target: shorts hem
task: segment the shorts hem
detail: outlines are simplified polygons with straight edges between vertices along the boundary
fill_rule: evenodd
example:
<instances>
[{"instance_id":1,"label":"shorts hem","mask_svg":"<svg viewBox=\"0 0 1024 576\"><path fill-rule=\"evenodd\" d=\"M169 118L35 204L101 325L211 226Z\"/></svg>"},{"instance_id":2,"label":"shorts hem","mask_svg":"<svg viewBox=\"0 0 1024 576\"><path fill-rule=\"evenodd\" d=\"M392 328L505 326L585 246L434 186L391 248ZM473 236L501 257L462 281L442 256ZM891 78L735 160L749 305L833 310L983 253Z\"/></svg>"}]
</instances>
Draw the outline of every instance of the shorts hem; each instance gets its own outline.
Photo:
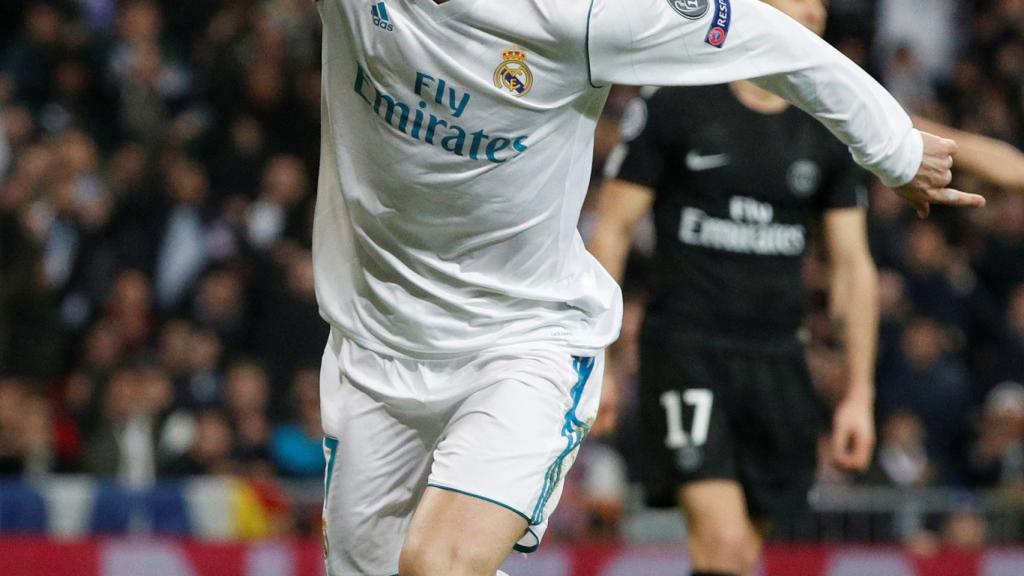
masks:
<instances>
[{"instance_id":1,"label":"shorts hem","mask_svg":"<svg viewBox=\"0 0 1024 576\"><path fill-rule=\"evenodd\" d=\"M644 502L647 507L658 509L677 509L681 506L678 497L679 491L684 487L691 484L707 481L718 481L735 482L745 491L747 487L738 479L734 476L729 476L724 473L712 473L689 475L684 479L678 479L670 483L661 483L641 482L645 492Z\"/></svg>"},{"instance_id":2,"label":"shorts hem","mask_svg":"<svg viewBox=\"0 0 1024 576\"><path fill-rule=\"evenodd\" d=\"M679 488L689 484L708 481L724 481L735 482L741 486L746 487L745 483L743 482L734 475L730 475L723 473L707 472L709 473L702 473L690 474L676 482Z\"/></svg>"},{"instance_id":3,"label":"shorts hem","mask_svg":"<svg viewBox=\"0 0 1024 576\"><path fill-rule=\"evenodd\" d=\"M496 505L513 512L525 520L530 524L530 517L524 513L509 505L493 499L475 493L435 483L428 483L427 486L451 492L460 494L474 498Z\"/></svg>"},{"instance_id":4,"label":"shorts hem","mask_svg":"<svg viewBox=\"0 0 1024 576\"><path fill-rule=\"evenodd\" d=\"M540 537L533 531L532 527L528 527L527 532L538 542L532 546L524 546L518 543L513 546L513 551L525 554L530 554L535 552L539 549L541 541Z\"/></svg>"}]
</instances>

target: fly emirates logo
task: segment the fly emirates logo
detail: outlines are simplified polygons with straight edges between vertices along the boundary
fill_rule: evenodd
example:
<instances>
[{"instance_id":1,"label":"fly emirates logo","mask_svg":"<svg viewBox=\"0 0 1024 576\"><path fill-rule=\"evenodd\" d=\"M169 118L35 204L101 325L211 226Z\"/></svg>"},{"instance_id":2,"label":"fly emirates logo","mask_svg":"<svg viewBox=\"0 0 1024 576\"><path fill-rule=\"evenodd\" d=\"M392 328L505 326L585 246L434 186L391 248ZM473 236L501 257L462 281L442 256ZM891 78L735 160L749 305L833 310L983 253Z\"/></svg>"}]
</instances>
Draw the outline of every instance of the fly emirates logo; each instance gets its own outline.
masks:
<instances>
[{"instance_id":1,"label":"fly emirates logo","mask_svg":"<svg viewBox=\"0 0 1024 576\"><path fill-rule=\"evenodd\" d=\"M353 89L356 94L379 119L404 135L424 144L435 146L455 156L499 164L515 158L528 150L527 135L501 135L465 126L462 117L471 103L471 94L442 78L419 72L412 81L413 92L420 98L416 103L404 102L380 89L361 65L357 65L356 76Z\"/></svg>"},{"instance_id":2,"label":"fly emirates logo","mask_svg":"<svg viewBox=\"0 0 1024 576\"><path fill-rule=\"evenodd\" d=\"M806 244L806 233L804 225L774 223L774 208L770 204L746 197L732 197L730 201L730 219L716 218L697 208L685 207L682 211L679 229L679 238L684 244L743 254L766 256L799 256L803 254Z\"/></svg>"}]
</instances>

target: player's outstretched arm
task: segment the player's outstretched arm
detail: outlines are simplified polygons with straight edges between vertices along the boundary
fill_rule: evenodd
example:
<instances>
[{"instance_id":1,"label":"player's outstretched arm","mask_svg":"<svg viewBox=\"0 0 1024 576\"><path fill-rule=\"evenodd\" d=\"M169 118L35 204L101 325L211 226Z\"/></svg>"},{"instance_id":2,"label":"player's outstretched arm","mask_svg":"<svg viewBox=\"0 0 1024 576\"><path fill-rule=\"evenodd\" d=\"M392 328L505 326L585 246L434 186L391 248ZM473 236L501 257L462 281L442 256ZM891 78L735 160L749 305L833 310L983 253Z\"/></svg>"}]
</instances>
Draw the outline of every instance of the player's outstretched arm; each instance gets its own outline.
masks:
<instances>
[{"instance_id":1,"label":"player's outstretched arm","mask_svg":"<svg viewBox=\"0 0 1024 576\"><path fill-rule=\"evenodd\" d=\"M977 134L963 131L915 115L913 119L916 128L956 142L960 151L956 156L956 168L967 171L994 185L1024 192L1024 153L1012 145L1003 141Z\"/></svg>"},{"instance_id":2,"label":"player's outstretched arm","mask_svg":"<svg viewBox=\"0 0 1024 576\"><path fill-rule=\"evenodd\" d=\"M900 191L922 213L921 202L961 205L982 205L982 198L953 194L933 175L935 168L925 152L941 155L941 151L925 150L925 140L896 101L869 75L827 43L784 14L757 0L593 0L587 39L591 79L593 84L672 85L716 84L748 79L779 95L816 117L849 147L857 163L878 175L885 184Z\"/></svg>"}]
</instances>

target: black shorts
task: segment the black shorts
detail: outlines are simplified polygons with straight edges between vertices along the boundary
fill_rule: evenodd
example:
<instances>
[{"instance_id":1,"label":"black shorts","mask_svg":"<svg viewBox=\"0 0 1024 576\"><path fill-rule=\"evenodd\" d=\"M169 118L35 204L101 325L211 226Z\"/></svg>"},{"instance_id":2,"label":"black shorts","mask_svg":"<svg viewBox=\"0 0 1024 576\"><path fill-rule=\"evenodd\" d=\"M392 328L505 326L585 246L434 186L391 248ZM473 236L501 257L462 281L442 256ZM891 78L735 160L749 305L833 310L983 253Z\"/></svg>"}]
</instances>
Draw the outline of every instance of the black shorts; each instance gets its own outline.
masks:
<instances>
[{"instance_id":1,"label":"black shorts","mask_svg":"<svg viewBox=\"0 0 1024 576\"><path fill-rule=\"evenodd\" d=\"M735 480L743 487L752 519L772 521L789 517L806 508L808 491L814 481L817 459L817 441L825 426L828 411L813 387L802 350L770 351L747 350L695 342L682 345L645 341L641 351L641 380L638 411L645 454L640 457L639 474L645 485L648 504L657 507L676 506L678 489L686 483L714 479Z\"/></svg>"}]
</instances>

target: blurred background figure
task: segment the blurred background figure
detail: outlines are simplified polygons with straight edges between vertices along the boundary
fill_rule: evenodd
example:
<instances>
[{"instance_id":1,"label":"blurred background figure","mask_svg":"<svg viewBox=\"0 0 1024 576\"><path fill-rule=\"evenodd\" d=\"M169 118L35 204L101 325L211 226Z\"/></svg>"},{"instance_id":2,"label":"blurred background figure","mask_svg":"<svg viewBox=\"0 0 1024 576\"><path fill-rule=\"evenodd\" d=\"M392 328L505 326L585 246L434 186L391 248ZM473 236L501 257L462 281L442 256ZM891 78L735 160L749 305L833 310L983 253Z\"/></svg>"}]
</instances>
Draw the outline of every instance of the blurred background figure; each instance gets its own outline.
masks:
<instances>
[{"instance_id":1,"label":"blurred background figure","mask_svg":"<svg viewBox=\"0 0 1024 576\"><path fill-rule=\"evenodd\" d=\"M879 478L883 483L906 488L926 486L934 480L935 471L929 458L925 440L926 436L925 430L919 418L912 413L898 411L890 414L881 427L877 459Z\"/></svg>"},{"instance_id":2,"label":"blurred background figure","mask_svg":"<svg viewBox=\"0 0 1024 576\"><path fill-rule=\"evenodd\" d=\"M292 417L277 425L272 432L271 445L271 453L276 467L283 475L296 477L319 478L322 474L326 463L322 446L322 430L320 424L319 393L319 369L310 367L298 371L293 379L290 394Z\"/></svg>"},{"instance_id":3,"label":"blurred background figure","mask_svg":"<svg viewBox=\"0 0 1024 576\"><path fill-rule=\"evenodd\" d=\"M960 431L964 416L970 405L970 390L965 366L949 354L950 340L940 324L930 318L916 317L908 323L901 340L901 354L891 371L880 376L878 398L879 408L884 413L894 410L906 411L915 416L923 427L929 457L938 467L937 471L943 479L949 481L953 479L951 456L953 439Z\"/></svg>"},{"instance_id":4,"label":"blurred background figure","mask_svg":"<svg viewBox=\"0 0 1024 576\"><path fill-rule=\"evenodd\" d=\"M990 391L983 405L980 418L976 423L971 435L972 439L961 453L965 459L965 471L971 484L983 487L1024 488L1024 385L1016 382L1003 382Z\"/></svg>"}]
</instances>

